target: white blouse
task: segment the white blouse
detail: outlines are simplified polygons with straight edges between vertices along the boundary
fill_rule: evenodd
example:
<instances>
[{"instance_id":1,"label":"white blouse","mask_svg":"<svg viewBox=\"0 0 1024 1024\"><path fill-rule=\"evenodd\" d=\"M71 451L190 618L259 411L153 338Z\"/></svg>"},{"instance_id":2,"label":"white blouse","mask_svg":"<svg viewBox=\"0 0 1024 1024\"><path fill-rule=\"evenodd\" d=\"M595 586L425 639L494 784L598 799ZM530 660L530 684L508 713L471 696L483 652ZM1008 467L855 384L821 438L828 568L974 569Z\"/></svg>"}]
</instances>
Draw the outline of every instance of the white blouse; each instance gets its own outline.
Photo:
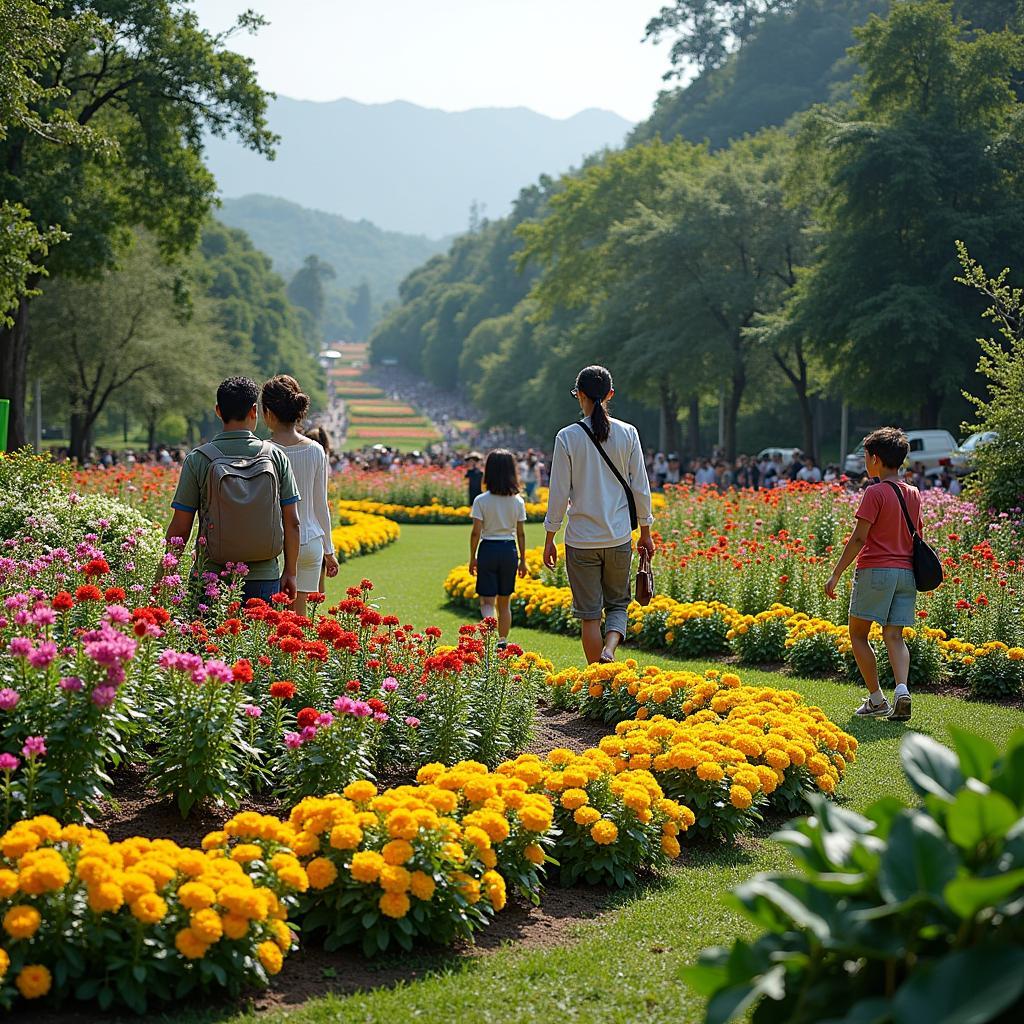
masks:
<instances>
[{"instance_id":1,"label":"white blouse","mask_svg":"<svg viewBox=\"0 0 1024 1024\"><path fill-rule=\"evenodd\" d=\"M325 556L334 553L330 512L327 496L329 465L325 451L319 443L310 442L291 445L277 445L289 458L300 498L298 505L300 523L300 543L305 544L321 537Z\"/></svg>"}]
</instances>

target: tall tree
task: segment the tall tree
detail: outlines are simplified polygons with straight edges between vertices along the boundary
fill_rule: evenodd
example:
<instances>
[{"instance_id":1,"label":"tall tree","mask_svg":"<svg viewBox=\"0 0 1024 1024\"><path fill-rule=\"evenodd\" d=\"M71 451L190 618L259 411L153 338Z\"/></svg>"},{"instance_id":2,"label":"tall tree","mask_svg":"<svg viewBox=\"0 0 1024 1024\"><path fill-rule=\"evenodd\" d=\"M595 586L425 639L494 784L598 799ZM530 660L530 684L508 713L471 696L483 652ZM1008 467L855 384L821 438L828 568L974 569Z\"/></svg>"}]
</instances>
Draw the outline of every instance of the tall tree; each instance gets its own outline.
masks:
<instances>
[{"instance_id":1,"label":"tall tree","mask_svg":"<svg viewBox=\"0 0 1024 1024\"><path fill-rule=\"evenodd\" d=\"M364 280L357 287L347 306L348 317L352 324L355 340L365 341L369 334L373 312L370 285Z\"/></svg>"},{"instance_id":2,"label":"tall tree","mask_svg":"<svg viewBox=\"0 0 1024 1024\"><path fill-rule=\"evenodd\" d=\"M88 453L95 425L103 413L131 392L133 396L163 410L178 397L192 395L187 412L193 411L197 399L207 402L228 355L204 317L181 306L178 270L163 262L154 241L142 235L123 258L121 268L94 282L62 276L47 284L37 304L34 329L40 342L34 361L37 372L67 395L72 456L83 461Z\"/></svg>"},{"instance_id":3,"label":"tall tree","mask_svg":"<svg viewBox=\"0 0 1024 1024\"><path fill-rule=\"evenodd\" d=\"M35 120L88 127L101 145L86 153L26 124L13 126L0 144L0 200L26 208L40 233L57 224L71 237L46 255L40 254L24 286L30 291L38 285L41 272L87 277L113 265L135 224L149 229L168 253L192 247L215 195L215 181L202 162L203 133L234 134L246 145L265 154L275 141L265 125L267 97L257 84L252 62L226 48L231 32L215 35L200 29L197 16L183 0L91 0L80 2L65 1L51 7L65 29L52 53L28 70L39 89L28 95L25 106ZM24 444L25 366L30 343L28 298L23 294L13 312L13 323L0 329L0 392L12 399L11 445ZM249 12L239 19L236 29L253 29L262 22Z\"/></svg>"},{"instance_id":4,"label":"tall tree","mask_svg":"<svg viewBox=\"0 0 1024 1024\"><path fill-rule=\"evenodd\" d=\"M335 269L314 253L305 258L302 266L294 275L288 285L288 297L293 304L306 311L313 337L319 343L324 312L325 298L324 281L334 279Z\"/></svg>"},{"instance_id":5,"label":"tall tree","mask_svg":"<svg viewBox=\"0 0 1024 1024\"><path fill-rule=\"evenodd\" d=\"M823 226L820 252L790 307L797 333L812 338L843 379L845 397L894 413L915 408L919 427L937 426L944 401L957 398L975 358L969 344L977 311L973 299L955 286L955 239L962 238L984 259L1020 253L1024 218L1024 177L1021 156L1024 139L1024 110L1014 94L1013 81L1024 65L1024 40L1012 34L965 33L946 2L929 1L895 4L888 20L873 17L857 34L860 42L854 54L863 69L851 111L819 109L805 121L801 146L810 161L824 163L827 187L820 214Z\"/></svg>"},{"instance_id":6,"label":"tall tree","mask_svg":"<svg viewBox=\"0 0 1024 1024\"><path fill-rule=\"evenodd\" d=\"M676 0L672 5L662 7L658 15L648 22L644 38L659 42L663 36L676 36L670 51L671 69L664 75L665 79L684 76L693 65L701 72L720 67L735 49L743 45L767 15L792 9L798 0Z\"/></svg>"},{"instance_id":7,"label":"tall tree","mask_svg":"<svg viewBox=\"0 0 1024 1024\"><path fill-rule=\"evenodd\" d=\"M518 232L525 242L520 262L533 261L542 269L530 294L537 307L536 317L549 322L569 311L581 321L573 337L576 348L586 352L595 342L628 348L629 356L623 360L625 378L633 389L650 394L664 425L665 443L676 439L676 423L681 402L699 382L691 365L664 361L666 339L678 342L688 331L681 322L652 324L663 308L662 295L653 296L631 279L630 268L640 265L634 254L623 259L617 228L639 211L655 203L670 174L692 174L707 158L704 149L678 139L668 144L657 141L610 154L577 175L564 177L560 190L552 196L546 217L522 224ZM666 284L664 272L653 287L660 290Z\"/></svg>"}]
</instances>

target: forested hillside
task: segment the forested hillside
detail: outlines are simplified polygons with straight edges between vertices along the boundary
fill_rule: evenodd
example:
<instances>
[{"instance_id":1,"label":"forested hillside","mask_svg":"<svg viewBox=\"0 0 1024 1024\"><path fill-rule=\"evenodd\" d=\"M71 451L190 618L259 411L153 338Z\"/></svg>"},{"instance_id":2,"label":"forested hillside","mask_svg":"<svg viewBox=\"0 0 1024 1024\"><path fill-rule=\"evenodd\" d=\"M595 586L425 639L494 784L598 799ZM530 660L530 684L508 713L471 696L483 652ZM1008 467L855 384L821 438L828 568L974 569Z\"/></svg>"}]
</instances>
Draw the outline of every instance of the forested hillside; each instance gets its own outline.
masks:
<instances>
[{"instance_id":1,"label":"forested hillside","mask_svg":"<svg viewBox=\"0 0 1024 1024\"><path fill-rule=\"evenodd\" d=\"M290 280L309 255L316 255L333 269L335 276L324 282L326 304L323 329L327 338L359 336L361 332L354 328L349 311L360 285L365 284L369 290L371 309L370 326L378 320L382 306L397 299L399 283L409 272L446 246L446 242L421 236L385 231L366 220L352 221L338 215L310 209L277 197L249 194L241 198L224 200L217 216L225 223L245 231L258 248L270 256L277 272Z\"/></svg>"},{"instance_id":2,"label":"forested hillside","mask_svg":"<svg viewBox=\"0 0 1024 1024\"><path fill-rule=\"evenodd\" d=\"M956 432L968 409L960 393L977 363L977 302L955 283L955 241L962 238L983 262L1019 265L1022 198L1017 152L1023 43L1013 5L929 0L891 5L868 0L697 4L679 0L651 23L679 33L678 51L705 67L696 82L662 95L650 120L637 128L627 150L598 156L579 172L524 190L511 216L464 237L402 282L401 304L372 336L373 357L396 357L442 386L464 386L493 423L523 424L543 437L571 415L563 394L574 369L590 360L606 363L628 393L661 414L660 444L706 452L722 423L729 453L777 442L819 452L828 416L837 442L839 403L847 399L867 422L896 415L909 427L941 424ZM715 34L692 20L696 8L716 12Z\"/></svg>"}]
</instances>

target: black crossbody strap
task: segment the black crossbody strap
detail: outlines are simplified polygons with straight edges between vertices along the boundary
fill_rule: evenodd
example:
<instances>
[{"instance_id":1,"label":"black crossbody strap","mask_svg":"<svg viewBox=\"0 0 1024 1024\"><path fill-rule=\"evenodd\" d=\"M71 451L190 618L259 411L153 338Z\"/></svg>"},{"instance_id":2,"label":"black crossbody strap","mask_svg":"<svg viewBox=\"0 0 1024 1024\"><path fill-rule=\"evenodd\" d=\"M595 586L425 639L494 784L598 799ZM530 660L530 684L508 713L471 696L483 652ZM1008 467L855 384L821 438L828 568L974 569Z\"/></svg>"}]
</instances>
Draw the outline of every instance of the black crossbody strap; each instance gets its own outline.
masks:
<instances>
[{"instance_id":1,"label":"black crossbody strap","mask_svg":"<svg viewBox=\"0 0 1024 1024\"><path fill-rule=\"evenodd\" d=\"M635 530L638 525L638 517L635 500L630 486L596 437L591 428L579 420L578 425L582 427L622 486L625 492L629 509L631 528Z\"/></svg>"},{"instance_id":2,"label":"black crossbody strap","mask_svg":"<svg viewBox=\"0 0 1024 1024\"><path fill-rule=\"evenodd\" d=\"M901 489L896 483L890 480L883 481L888 484L895 492L899 501L907 526L912 537L917 537L917 531L909 514L905 499Z\"/></svg>"}]
</instances>

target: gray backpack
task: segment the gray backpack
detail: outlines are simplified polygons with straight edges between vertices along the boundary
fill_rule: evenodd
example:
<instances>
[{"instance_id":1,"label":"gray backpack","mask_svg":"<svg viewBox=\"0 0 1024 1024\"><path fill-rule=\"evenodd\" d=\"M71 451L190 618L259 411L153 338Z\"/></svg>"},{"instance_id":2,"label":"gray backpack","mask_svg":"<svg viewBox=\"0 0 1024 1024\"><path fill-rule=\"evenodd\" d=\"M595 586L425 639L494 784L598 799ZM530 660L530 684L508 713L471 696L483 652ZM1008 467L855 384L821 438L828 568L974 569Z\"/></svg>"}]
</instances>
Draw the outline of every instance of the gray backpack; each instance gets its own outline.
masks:
<instances>
[{"instance_id":1,"label":"gray backpack","mask_svg":"<svg viewBox=\"0 0 1024 1024\"><path fill-rule=\"evenodd\" d=\"M249 564L276 558L284 548L284 534L280 500L280 484L271 442L263 442L260 452L254 456L227 456L212 442L196 449L210 461L206 487L207 502L200 524L200 536L205 539L207 556L213 563L242 562Z\"/></svg>"}]
</instances>

